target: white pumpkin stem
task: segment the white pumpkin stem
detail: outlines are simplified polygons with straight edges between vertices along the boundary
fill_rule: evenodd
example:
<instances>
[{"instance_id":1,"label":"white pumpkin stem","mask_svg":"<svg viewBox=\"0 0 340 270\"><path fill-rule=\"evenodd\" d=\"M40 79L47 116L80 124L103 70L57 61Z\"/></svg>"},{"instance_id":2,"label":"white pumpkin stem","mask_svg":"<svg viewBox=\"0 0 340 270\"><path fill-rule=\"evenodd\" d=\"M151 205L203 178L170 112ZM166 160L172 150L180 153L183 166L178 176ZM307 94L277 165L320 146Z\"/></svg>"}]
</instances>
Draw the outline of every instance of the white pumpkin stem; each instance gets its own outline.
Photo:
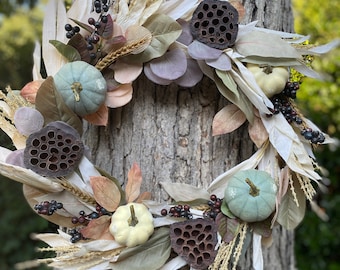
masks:
<instances>
[{"instance_id":1,"label":"white pumpkin stem","mask_svg":"<svg viewBox=\"0 0 340 270\"><path fill-rule=\"evenodd\" d=\"M73 91L75 100L77 102L81 101L80 100L80 94L79 96L80 90L81 92L83 88L82 87L82 86L80 82L74 82L73 84L72 82L71 89Z\"/></svg>"},{"instance_id":2,"label":"white pumpkin stem","mask_svg":"<svg viewBox=\"0 0 340 270\"><path fill-rule=\"evenodd\" d=\"M259 196L259 193L260 191L254 183L248 178L246 178L245 181L250 187L250 189L249 194L254 197Z\"/></svg>"},{"instance_id":3,"label":"white pumpkin stem","mask_svg":"<svg viewBox=\"0 0 340 270\"><path fill-rule=\"evenodd\" d=\"M129 226L133 226L133 227L137 225L139 221L138 220L135 214L134 206L132 205L131 204L130 209L131 216L128 220L128 222Z\"/></svg>"},{"instance_id":4,"label":"white pumpkin stem","mask_svg":"<svg viewBox=\"0 0 340 270\"><path fill-rule=\"evenodd\" d=\"M259 65L259 67L263 69L261 70L266 74L268 75L269 74L273 72L273 67L271 65L265 64Z\"/></svg>"}]
</instances>

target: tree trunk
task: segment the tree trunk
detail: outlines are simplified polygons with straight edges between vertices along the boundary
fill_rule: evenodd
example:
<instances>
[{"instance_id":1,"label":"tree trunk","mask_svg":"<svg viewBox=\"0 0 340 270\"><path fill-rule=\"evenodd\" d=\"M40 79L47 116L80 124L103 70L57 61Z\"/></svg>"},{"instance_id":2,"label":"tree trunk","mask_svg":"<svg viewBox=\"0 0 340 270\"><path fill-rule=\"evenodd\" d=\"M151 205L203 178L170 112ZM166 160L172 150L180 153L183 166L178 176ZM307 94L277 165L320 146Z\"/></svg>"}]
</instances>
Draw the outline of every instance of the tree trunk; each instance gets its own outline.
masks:
<instances>
[{"instance_id":1,"label":"tree trunk","mask_svg":"<svg viewBox=\"0 0 340 270\"><path fill-rule=\"evenodd\" d=\"M85 126L84 140L91 149L94 163L107 171L120 180L126 180L128 171L135 161L140 165L143 176L143 191L151 191L154 200L163 201L168 201L169 197L161 187L159 182L166 181L187 183L200 187L206 187L219 175L248 157L253 153L254 147L248 136L246 125L230 134L212 137L212 120L217 111L223 107L226 103L225 99L220 95L213 82L206 77L196 86L192 88L182 88L172 84L168 86L159 86L147 80L145 76L141 76L134 84L133 100L127 105L122 108L111 111L109 125L105 127ZM290 0L247 0L242 2L246 10L242 23L258 20L258 26L289 32L293 32L293 21ZM294 269L294 234L276 226L273 233L273 243L271 247L263 250L264 263L265 269ZM251 269L252 261L252 252L251 247L247 252L244 260L240 262L240 269Z\"/></svg>"}]
</instances>

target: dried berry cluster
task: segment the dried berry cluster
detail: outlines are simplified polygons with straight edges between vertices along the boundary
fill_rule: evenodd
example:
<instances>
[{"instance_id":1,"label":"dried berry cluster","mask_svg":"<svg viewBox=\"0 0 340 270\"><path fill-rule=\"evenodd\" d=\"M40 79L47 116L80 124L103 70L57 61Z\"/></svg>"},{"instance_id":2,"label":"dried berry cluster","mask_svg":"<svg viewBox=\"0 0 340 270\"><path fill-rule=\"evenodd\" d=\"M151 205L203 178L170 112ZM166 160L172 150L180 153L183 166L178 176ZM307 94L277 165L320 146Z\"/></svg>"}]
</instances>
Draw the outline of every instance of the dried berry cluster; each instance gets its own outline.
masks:
<instances>
[{"instance_id":1,"label":"dried berry cluster","mask_svg":"<svg viewBox=\"0 0 340 270\"><path fill-rule=\"evenodd\" d=\"M70 241L72 242L70 243L75 243L81 240L85 240L86 239L81 233L78 229L72 229L68 231L68 234L71 235Z\"/></svg>"},{"instance_id":2,"label":"dried berry cluster","mask_svg":"<svg viewBox=\"0 0 340 270\"><path fill-rule=\"evenodd\" d=\"M86 215L85 211L80 211L78 217L72 217L72 223L75 224L87 225L91 220L96 219L103 215L110 215L111 213L109 212L104 208L97 204L96 209L96 211Z\"/></svg>"},{"instance_id":3,"label":"dried berry cluster","mask_svg":"<svg viewBox=\"0 0 340 270\"><path fill-rule=\"evenodd\" d=\"M302 119L299 115L299 112L295 108L292 100L296 99L296 95L299 88L299 83L295 82L287 82L285 87L283 91L279 94L272 97L271 100L274 106L274 108L272 111L273 114L277 114L282 113L288 123L295 123L301 127L301 135L307 140L314 144L322 143L326 140L324 134L316 130L312 130L311 128L305 126L305 124ZM270 116L272 115L267 115Z\"/></svg>"},{"instance_id":4,"label":"dried berry cluster","mask_svg":"<svg viewBox=\"0 0 340 270\"><path fill-rule=\"evenodd\" d=\"M50 201L45 201L35 205L34 208L37 212L38 214L45 215L51 215L56 211L63 208L63 204L60 202L54 201L56 200L52 200L49 202Z\"/></svg>"},{"instance_id":5,"label":"dried berry cluster","mask_svg":"<svg viewBox=\"0 0 340 270\"><path fill-rule=\"evenodd\" d=\"M190 206L188 205L182 205L180 204L170 208L169 213L169 215L172 217L184 217L188 219L192 219L193 216L192 215L190 212ZM166 216L168 213L169 212L165 209L162 209L161 211L161 215L164 216Z\"/></svg>"},{"instance_id":6,"label":"dried berry cluster","mask_svg":"<svg viewBox=\"0 0 340 270\"><path fill-rule=\"evenodd\" d=\"M210 197L210 201L208 201L209 210L207 210L204 212L204 216L205 218L209 218L214 220L221 211L222 199L218 198L217 197L216 195L212 194Z\"/></svg>"}]
</instances>

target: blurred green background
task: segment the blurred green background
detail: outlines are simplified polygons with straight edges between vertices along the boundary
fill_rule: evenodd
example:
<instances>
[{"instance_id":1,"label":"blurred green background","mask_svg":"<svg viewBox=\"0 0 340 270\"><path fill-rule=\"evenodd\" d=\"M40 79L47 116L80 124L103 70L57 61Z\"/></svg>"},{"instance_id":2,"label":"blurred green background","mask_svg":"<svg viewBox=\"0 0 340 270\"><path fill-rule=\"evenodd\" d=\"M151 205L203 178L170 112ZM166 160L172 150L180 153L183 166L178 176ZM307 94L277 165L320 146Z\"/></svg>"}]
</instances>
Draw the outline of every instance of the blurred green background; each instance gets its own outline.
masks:
<instances>
[{"instance_id":1,"label":"blurred green background","mask_svg":"<svg viewBox=\"0 0 340 270\"><path fill-rule=\"evenodd\" d=\"M331 270L340 269L340 262L338 258L340 243L338 232L340 228L340 211L337 207L340 203L340 197L338 177L340 173L340 148L324 146L316 148L316 155L320 165L324 167L328 173L325 178L326 192L319 190L317 197L318 203L330 218L328 222L323 221L309 208L303 222L296 231L296 240L295 244L297 268L301 270L327 269ZM0 90L9 85L14 89L20 89L31 80L32 53L35 41L41 37L42 13L43 6L39 0L0 0ZM0 237L2 241L0 251L0 270L14 269L15 263L43 256L35 250L41 243L30 240L30 233L35 232L46 232L55 230L54 226L38 216L30 209L22 195L21 184L0 177ZM340 138L340 49L338 48L325 56L314 60L313 65L314 69L325 75L326 81L318 81L311 79L304 80L299 91L297 100L299 108L324 131L336 138ZM330 41L340 36L340 1L329 0L323 1L293 0L295 19L295 29L298 33L311 35L310 42L318 44L322 44ZM0 145L11 147L10 140L0 132Z\"/></svg>"}]
</instances>

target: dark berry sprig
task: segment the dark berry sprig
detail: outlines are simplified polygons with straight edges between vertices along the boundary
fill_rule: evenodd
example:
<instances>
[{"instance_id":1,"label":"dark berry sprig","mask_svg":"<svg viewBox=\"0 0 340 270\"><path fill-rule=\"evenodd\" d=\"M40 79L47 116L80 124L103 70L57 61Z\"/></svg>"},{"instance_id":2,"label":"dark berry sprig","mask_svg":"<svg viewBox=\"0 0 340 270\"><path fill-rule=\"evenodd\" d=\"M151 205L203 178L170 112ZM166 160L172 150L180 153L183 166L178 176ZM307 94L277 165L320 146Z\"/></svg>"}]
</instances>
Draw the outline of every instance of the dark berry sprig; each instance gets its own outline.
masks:
<instances>
[{"instance_id":1,"label":"dark berry sprig","mask_svg":"<svg viewBox=\"0 0 340 270\"><path fill-rule=\"evenodd\" d=\"M111 215L112 213L107 211L107 210L98 204L96 206L96 211L86 215L85 211L83 211L83 210L79 212L79 216L77 217L72 217L72 218L71 222L74 224L87 225L91 220L96 219L103 215Z\"/></svg>"},{"instance_id":2,"label":"dark berry sprig","mask_svg":"<svg viewBox=\"0 0 340 270\"><path fill-rule=\"evenodd\" d=\"M209 218L215 220L216 216L221 212L222 199L217 197L216 195L212 194L210 197L210 201L208 201L208 203L209 209L204 212L204 216L205 218Z\"/></svg>"},{"instance_id":3,"label":"dark berry sprig","mask_svg":"<svg viewBox=\"0 0 340 270\"><path fill-rule=\"evenodd\" d=\"M290 98L295 99L296 99L296 96L298 89L299 91L300 85L298 82L292 82L288 81L285 86L284 91L283 89L282 94Z\"/></svg>"},{"instance_id":4,"label":"dark berry sprig","mask_svg":"<svg viewBox=\"0 0 340 270\"><path fill-rule=\"evenodd\" d=\"M37 212L38 214L45 215L51 215L59 209L61 209L63 208L63 204L60 202L54 201L56 200L52 200L50 201L45 201L35 205L34 208Z\"/></svg>"},{"instance_id":5,"label":"dark berry sprig","mask_svg":"<svg viewBox=\"0 0 340 270\"><path fill-rule=\"evenodd\" d=\"M67 30L66 35L66 37L70 39L75 35L75 34L80 32L80 27L78 26L73 26L70 24L66 24L65 27L66 32Z\"/></svg>"},{"instance_id":6,"label":"dark berry sprig","mask_svg":"<svg viewBox=\"0 0 340 270\"><path fill-rule=\"evenodd\" d=\"M325 141L325 137L324 134L316 130L312 130L311 128L305 128L301 131L301 135L307 140L314 144L320 144L324 142Z\"/></svg>"},{"instance_id":7,"label":"dark berry sprig","mask_svg":"<svg viewBox=\"0 0 340 270\"><path fill-rule=\"evenodd\" d=\"M68 231L68 234L71 235L70 241L72 242L70 243L75 243L81 240L85 240L86 239L81 233L78 229L72 229Z\"/></svg>"},{"instance_id":8,"label":"dark berry sprig","mask_svg":"<svg viewBox=\"0 0 340 270\"><path fill-rule=\"evenodd\" d=\"M192 219L193 217L193 216L190 212L190 206L188 205L183 205L179 204L179 205L174 206L169 209L169 213L168 212L166 209L162 209L161 211L161 215L163 216L167 216L169 214L169 216L174 217L178 217L176 218L183 217L184 217L188 219Z\"/></svg>"}]
</instances>

